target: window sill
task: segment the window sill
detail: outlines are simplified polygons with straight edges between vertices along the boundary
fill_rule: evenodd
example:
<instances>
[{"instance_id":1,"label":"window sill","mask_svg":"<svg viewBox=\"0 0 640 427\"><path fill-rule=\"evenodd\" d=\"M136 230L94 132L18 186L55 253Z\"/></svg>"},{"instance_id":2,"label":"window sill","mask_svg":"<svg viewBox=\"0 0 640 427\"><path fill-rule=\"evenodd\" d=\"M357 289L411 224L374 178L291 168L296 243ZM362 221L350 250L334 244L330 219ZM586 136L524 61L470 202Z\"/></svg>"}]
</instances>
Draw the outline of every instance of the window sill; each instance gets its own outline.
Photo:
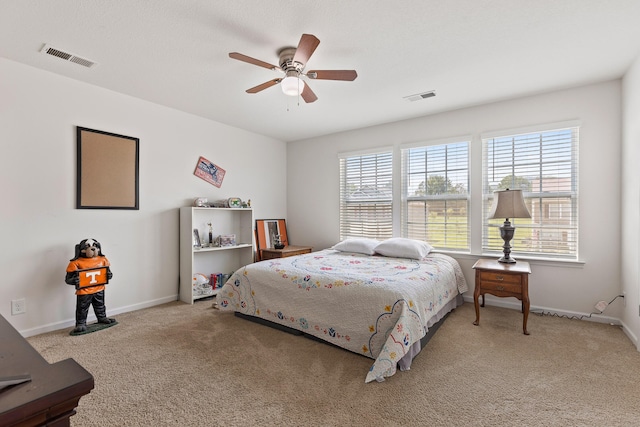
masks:
<instances>
[{"instance_id":1,"label":"window sill","mask_svg":"<svg viewBox=\"0 0 640 427\"><path fill-rule=\"evenodd\" d=\"M513 257L517 260L526 261L533 265L540 265L556 267L583 268L586 262L581 260L570 260L550 258L518 256L517 255ZM476 260L480 258L498 258L502 255L493 253L489 254L474 254L467 252L462 252L439 250L434 249L433 252L445 254L457 259L467 259Z\"/></svg>"}]
</instances>

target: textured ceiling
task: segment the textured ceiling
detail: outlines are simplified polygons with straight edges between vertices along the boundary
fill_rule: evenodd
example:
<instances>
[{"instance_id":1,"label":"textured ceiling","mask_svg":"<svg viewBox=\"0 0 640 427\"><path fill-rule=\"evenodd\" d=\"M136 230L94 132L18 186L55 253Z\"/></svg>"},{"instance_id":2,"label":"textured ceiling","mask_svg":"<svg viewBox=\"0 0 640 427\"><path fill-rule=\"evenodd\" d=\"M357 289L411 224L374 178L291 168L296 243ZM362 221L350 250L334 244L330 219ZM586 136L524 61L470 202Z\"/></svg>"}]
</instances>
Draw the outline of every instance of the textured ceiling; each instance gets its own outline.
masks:
<instances>
[{"instance_id":1,"label":"textured ceiling","mask_svg":"<svg viewBox=\"0 0 640 427\"><path fill-rule=\"evenodd\" d=\"M617 78L621 77L640 52L640 1L636 0L417 0L392 1L370 0L271 0L267 1L251 0L113 0L0 0L0 56L8 59L281 140L291 141L500 100ZM311 105L284 95L278 86L250 95L244 90L279 76L276 72L228 58L232 50L277 65L277 51L284 46L296 46L302 33L311 33L320 39L320 44L308 63L307 69L356 69L359 77L353 82L311 80L310 85L319 99ZM88 68L39 53L45 43L99 63L96 67ZM410 103L403 97L435 89L438 96Z\"/></svg>"}]
</instances>

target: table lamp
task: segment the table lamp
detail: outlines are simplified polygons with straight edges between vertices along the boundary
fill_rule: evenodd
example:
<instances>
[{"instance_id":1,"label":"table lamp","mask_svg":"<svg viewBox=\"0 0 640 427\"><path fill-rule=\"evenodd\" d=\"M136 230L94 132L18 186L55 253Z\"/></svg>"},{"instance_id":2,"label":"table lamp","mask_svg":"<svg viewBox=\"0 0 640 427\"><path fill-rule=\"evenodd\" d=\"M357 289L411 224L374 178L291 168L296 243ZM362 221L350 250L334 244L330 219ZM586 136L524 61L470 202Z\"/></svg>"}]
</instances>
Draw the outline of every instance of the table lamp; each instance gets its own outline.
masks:
<instances>
[{"instance_id":1,"label":"table lamp","mask_svg":"<svg viewBox=\"0 0 640 427\"><path fill-rule=\"evenodd\" d=\"M494 192L494 197L491 212L488 219L505 218L505 222L500 228L500 235L504 242L503 249L504 255L497 261L503 263L516 263L516 260L510 256L511 250L510 242L514 236L515 228L510 223L509 218L532 218L524 202L522 190L507 190L499 190Z\"/></svg>"}]
</instances>

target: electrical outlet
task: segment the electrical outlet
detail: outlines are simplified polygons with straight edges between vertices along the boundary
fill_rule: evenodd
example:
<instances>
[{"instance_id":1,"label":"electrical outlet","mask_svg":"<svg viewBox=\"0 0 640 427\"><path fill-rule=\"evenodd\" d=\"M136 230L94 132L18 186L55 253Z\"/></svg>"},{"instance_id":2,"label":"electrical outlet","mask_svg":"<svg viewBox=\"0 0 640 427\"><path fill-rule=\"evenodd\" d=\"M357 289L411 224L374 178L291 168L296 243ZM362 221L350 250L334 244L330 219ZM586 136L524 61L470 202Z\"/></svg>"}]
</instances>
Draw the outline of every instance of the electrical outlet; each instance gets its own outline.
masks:
<instances>
[{"instance_id":1,"label":"electrical outlet","mask_svg":"<svg viewBox=\"0 0 640 427\"><path fill-rule=\"evenodd\" d=\"M23 298L15 300L11 300L11 311L12 315L16 315L26 313L26 300Z\"/></svg>"}]
</instances>

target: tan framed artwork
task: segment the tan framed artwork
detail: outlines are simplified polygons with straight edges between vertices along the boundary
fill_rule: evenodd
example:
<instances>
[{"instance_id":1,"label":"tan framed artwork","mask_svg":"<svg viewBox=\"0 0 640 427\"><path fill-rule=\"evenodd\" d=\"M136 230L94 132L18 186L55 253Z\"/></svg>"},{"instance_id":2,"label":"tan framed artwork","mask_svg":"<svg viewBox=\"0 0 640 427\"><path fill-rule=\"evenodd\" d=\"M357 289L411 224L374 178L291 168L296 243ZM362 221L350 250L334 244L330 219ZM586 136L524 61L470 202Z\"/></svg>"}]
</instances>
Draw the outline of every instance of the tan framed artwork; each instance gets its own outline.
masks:
<instances>
[{"instance_id":1,"label":"tan framed artwork","mask_svg":"<svg viewBox=\"0 0 640 427\"><path fill-rule=\"evenodd\" d=\"M132 137L77 126L77 180L76 209L124 209L139 210L139 139Z\"/></svg>"}]
</instances>

